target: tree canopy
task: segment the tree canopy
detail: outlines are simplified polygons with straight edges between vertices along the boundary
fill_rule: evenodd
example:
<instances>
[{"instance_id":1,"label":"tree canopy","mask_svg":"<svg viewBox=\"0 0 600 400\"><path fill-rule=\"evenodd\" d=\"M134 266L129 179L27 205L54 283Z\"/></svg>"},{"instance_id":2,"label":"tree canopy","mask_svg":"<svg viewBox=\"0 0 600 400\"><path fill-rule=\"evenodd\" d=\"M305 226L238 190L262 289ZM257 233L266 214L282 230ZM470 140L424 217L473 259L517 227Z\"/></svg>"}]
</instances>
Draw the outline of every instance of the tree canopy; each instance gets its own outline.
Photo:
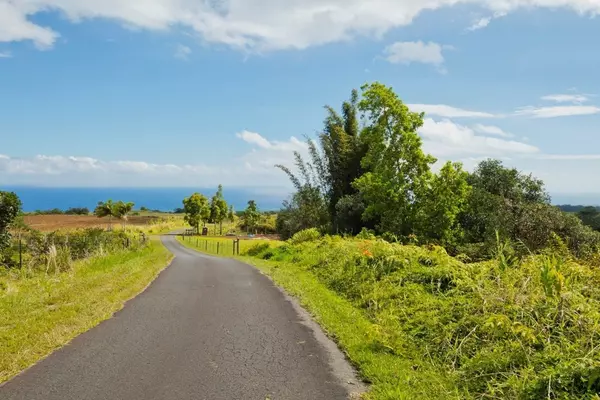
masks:
<instances>
[{"instance_id":1,"label":"tree canopy","mask_svg":"<svg viewBox=\"0 0 600 400\"><path fill-rule=\"evenodd\" d=\"M185 215L184 220L199 233L201 222L205 224L210 219L211 213L210 204L205 196L199 193L195 193L183 200L183 202Z\"/></svg>"}]
</instances>

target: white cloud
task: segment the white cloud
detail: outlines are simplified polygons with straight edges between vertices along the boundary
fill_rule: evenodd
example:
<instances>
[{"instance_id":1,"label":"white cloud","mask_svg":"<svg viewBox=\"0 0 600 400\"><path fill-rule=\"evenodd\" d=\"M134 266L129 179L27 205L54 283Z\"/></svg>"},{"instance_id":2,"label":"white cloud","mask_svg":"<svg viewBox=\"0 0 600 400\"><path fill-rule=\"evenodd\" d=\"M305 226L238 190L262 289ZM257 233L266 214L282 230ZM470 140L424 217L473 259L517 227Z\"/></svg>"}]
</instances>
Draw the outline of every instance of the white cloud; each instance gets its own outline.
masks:
<instances>
[{"instance_id":1,"label":"white cloud","mask_svg":"<svg viewBox=\"0 0 600 400\"><path fill-rule=\"evenodd\" d=\"M7 51L3 52L0 52L0 58L11 58L13 57L11 52Z\"/></svg>"},{"instance_id":2,"label":"white cloud","mask_svg":"<svg viewBox=\"0 0 600 400\"><path fill-rule=\"evenodd\" d=\"M180 44L178 44L175 50L174 57L180 59L184 60L188 60L190 55L191 55L192 51L190 47Z\"/></svg>"},{"instance_id":3,"label":"white cloud","mask_svg":"<svg viewBox=\"0 0 600 400\"><path fill-rule=\"evenodd\" d=\"M469 156L498 157L516 155L529 155L539 153L540 149L532 145L517 141L479 135L471 128L457 124L449 120L436 121L430 118L425 118L423 126L419 132L423 138L424 149L435 156L446 159L458 158Z\"/></svg>"},{"instance_id":4,"label":"white cloud","mask_svg":"<svg viewBox=\"0 0 600 400\"><path fill-rule=\"evenodd\" d=\"M285 174L275 168L275 164L292 164L294 150L299 152L305 157L307 153L307 144L293 137L286 141L270 141L257 133L244 131L236 135L253 147L241 157L227 160L223 165L189 164L159 164L136 160L107 161L89 157L39 155L26 158L17 158L0 154L0 184L18 184L76 186L196 186L199 182L203 185L215 185L220 183L237 186L264 186L265 182L272 186L289 187L289 182Z\"/></svg>"},{"instance_id":5,"label":"white cloud","mask_svg":"<svg viewBox=\"0 0 600 400\"><path fill-rule=\"evenodd\" d=\"M514 137L514 135L510 133L504 131L500 128L496 126L491 126L480 124L476 124L472 127L476 132L484 134L491 135L493 135L508 138Z\"/></svg>"},{"instance_id":6,"label":"white cloud","mask_svg":"<svg viewBox=\"0 0 600 400\"><path fill-rule=\"evenodd\" d=\"M446 105L418 104L407 104L411 111L422 112L429 116L438 116L448 118L493 118L498 116L490 113L468 110L467 110Z\"/></svg>"},{"instance_id":7,"label":"white cloud","mask_svg":"<svg viewBox=\"0 0 600 400\"><path fill-rule=\"evenodd\" d=\"M467 30L472 31L482 29L488 26L492 19L491 17L486 17L478 20L473 23Z\"/></svg>"},{"instance_id":8,"label":"white cloud","mask_svg":"<svg viewBox=\"0 0 600 400\"><path fill-rule=\"evenodd\" d=\"M31 40L41 48L53 46L60 33L32 22L32 17L41 12L52 10L58 11L74 22L95 18L109 19L129 27L151 30L185 29L194 31L207 42L224 44L249 51L264 51L284 49L302 49L312 46L352 39L357 36L369 36L380 37L394 28L411 24L416 17L424 11L465 4L497 14L509 13L522 8L558 8L569 9L582 14L597 15L600 11L600 3L596 0L436 0L425 1L405 0L294 0L283 1L265 0L134 0L0 0L0 42Z\"/></svg>"},{"instance_id":9,"label":"white cloud","mask_svg":"<svg viewBox=\"0 0 600 400\"><path fill-rule=\"evenodd\" d=\"M551 95L548 95L541 97L542 100L555 102L560 103L571 103L580 104L589 101L588 97L584 95L562 94L555 94Z\"/></svg>"},{"instance_id":10,"label":"white cloud","mask_svg":"<svg viewBox=\"0 0 600 400\"><path fill-rule=\"evenodd\" d=\"M404 64L417 63L432 64L439 67L444 63L444 57L442 53L444 47L439 44L433 42L425 43L421 41L416 42L397 42L392 44L385 48L384 53L385 59L391 63L398 64Z\"/></svg>"},{"instance_id":11,"label":"white cloud","mask_svg":"<svg viewBox=\"0 0 600 400\"><path fill-rule=\"evenodd\" d=\"M278 151L285 151L289 152L298 151L302 151L308 148L306 144L295 137L291 137L288 142L274 141L270 141L259 134L251 131L245 130L241 132L236 134L237 137L248 143L256 145L262 149L266 149Z\"/></svg>"},{"instance_id":12,"label":"white cloud","mask_svg":"<svg viewBox=\"0 0 600 400\"><path fill-rule=\"evenodd\" d=\"M531 106L518 109L515 113L515 115L522 116L529 116L533 118L552 118L570 116L592 115L600 113L600 107L592 106L581 106L574 105L570 106L563 106L541 107L535 107Z\"/></svg>"}]
</instances>

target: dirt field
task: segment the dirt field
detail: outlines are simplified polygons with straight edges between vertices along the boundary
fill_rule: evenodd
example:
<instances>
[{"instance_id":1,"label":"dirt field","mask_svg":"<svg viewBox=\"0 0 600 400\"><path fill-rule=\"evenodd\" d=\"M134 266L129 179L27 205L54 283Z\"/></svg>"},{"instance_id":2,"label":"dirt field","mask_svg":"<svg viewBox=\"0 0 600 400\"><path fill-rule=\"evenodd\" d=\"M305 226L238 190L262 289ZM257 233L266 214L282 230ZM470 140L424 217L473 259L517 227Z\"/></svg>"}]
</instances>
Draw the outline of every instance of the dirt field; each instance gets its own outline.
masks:
<instances>
[{"instance_id":1,"label":"dirt field","mask_svg":"<svg viewBox=\"0 0 600 400\"><path fill-rule=\"evenodd\" d=\"M106 228L108 225L108 218L100 219L94 216L60 215L31 215L24 217L24 222L34 229L47 232L54 231L58 229L67 229L82 228L99 227ZM125 223L126 225L141 226L147 225L153 220L159 219L153 216L130 216ZM113 225L119 225L124 222L113 219Z\"/></svg>"}]
</instances>

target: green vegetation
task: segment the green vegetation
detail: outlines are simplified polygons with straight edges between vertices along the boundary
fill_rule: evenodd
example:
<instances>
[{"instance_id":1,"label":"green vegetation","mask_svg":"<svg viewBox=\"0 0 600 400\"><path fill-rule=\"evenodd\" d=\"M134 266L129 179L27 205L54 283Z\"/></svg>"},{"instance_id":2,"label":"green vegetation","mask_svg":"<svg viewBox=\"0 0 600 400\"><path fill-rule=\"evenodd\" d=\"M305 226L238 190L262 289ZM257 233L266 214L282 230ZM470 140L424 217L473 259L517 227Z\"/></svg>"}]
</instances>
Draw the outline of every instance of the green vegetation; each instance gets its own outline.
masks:
<instances>
[{"instance_id":1,"label":"green vegetation","mask_svg":"<svg viewBox=\"0 0 600 400\"><path fill-rule=\"evenodd\" d=\"M212 237L177 236L177 240L186 247L205 253L215 255L231 257L237 255L237 250L234 254L234 238L229 239L214 237ZM277 241L255 240L248 240L240 239L239 244L239 248L240 254L246 254L252 248L254 252L263 248L275 247L284 243Z\"/></svg>"},{"instance_id":2,"label":"green vegetation","mask_svg":"<svg viewBox=\"0 0 600 400\"><path fill-rule=\"evenodd\" d=\"M514 244L516 255L520 257L543 250L549 245L553 235L558 235L577 257L591 258L599 250L600 234L586 226L575 216L552 206L542 181L505 166L498 160L483 160L472 174L464 171L460 163L447 162L443 164L423 151L418 129L423 125L424 114L411 112L391 89L379 83L363 85L361 96L354 90L349 101L343 103L341 115L328 106L323 133L318 136L318 143L308 140L309 157L308 162L297 152L294 171L284 166L277 166L288 175L296 190L289 201L285 202L277 218L277 231L284 240L305 229L316 228L322 233L356 235L364 229L389 241L407 244L433 244L442 246L452 255L466 255L473 261L489 259L494 256L496 237Z\"/></svg>"},{"instance_id":3,"label":"green vegetation","mask_svg":"<svg viewBox=\"0 0 600 400\"><path fill-rule=\"evenodd\" d=\"M555 235L553 247L540 254L518 259L511 257L511 246L497 241L497 256L494 260L468 264L449 256L443 248L393 244L380 240L346 239L339 237L318 238L316 230L299 233L288 243L274 247L261 243L246 252L257 265L293 294L297 295L359 368L365 379L373 384L369 399L509 398L530 399L591 399L600 392L600 271L574 259L564 244Z\"/></svg>"},{"instance_id":4,"label":"green vegetation","mask_svg":"<svg viewBox=\"0 0 600 400\"><path fill-rule=\"evenodd\" d=\"M75 262L66 272L50 273L13 269L0 271L0 382L5 381L68 342L75 337L108 318L123 306L124 302L136 295L146 287L168 263L172 256L158 241L152 241L149 245L133 251L121 251L105 256L98 256Z\"/></svg>"},{"instance_id":5,"label":"green vegetation","mask_svg":"<svg viewBox=\"0 0 600 400\"><path fill-rule=\"evenodd\" d=\"M196 230L196 234L200 232L200 224L201 222L205 224L210 219L211 209L208 201L205 196L199 193L195 193L183 200L185 216L184 218L186 222Z\"/></svg>"},{"instance_id":6,"label":"green vegetation","mask_svg":"<svg viewBox=\"0 0 600 400\"><path fill-rule=\"evenodd\" d=\"M121 201L115 202L109 199L108 201L104 202L99 202L95 210L94 209L94 214L99 218L109 217L109 228L113 218L120 220L127 220L128 215L130 214L134 207L134 203L130 202L125 202Z\"/></svg>"},{"instance_id":7,"label":"green vegetation","mask_svg":"<svg viewBox=\"0 0 600 400\"><path fill-rule=\"evenodd\" d=\"M11 236L9 229L19 214L21 207L21 202L15 193L9 192L0 192L0 265L4 260L4 251L10 246Z\"/></svg>"}]
</instances>

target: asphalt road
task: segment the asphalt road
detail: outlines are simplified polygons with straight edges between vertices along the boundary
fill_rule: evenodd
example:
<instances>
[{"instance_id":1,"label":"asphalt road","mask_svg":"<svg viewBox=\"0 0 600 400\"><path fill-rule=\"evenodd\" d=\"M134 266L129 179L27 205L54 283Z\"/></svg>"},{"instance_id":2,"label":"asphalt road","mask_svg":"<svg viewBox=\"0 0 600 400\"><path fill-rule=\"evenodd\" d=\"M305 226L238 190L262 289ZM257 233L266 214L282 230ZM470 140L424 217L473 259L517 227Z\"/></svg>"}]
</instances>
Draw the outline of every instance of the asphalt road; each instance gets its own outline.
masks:
<instances>
[{"instance_id":1,"label":"asphalt road","mask_svg":"<svg viewBox=\"0 0 600 400\"><path fill-rule=\"evenodd\" d=\"M131 301L112 318L76 338L68 345L0 387L0 400L214 400L316 400L348 399L353 391L360 390L352 370L337 349L299 307L254 268L237 261L206 256L182 247L173 237L165 236L162 241L176 256L171 266L164 271L147 290Z\"/></svg>"}]
</instances>

